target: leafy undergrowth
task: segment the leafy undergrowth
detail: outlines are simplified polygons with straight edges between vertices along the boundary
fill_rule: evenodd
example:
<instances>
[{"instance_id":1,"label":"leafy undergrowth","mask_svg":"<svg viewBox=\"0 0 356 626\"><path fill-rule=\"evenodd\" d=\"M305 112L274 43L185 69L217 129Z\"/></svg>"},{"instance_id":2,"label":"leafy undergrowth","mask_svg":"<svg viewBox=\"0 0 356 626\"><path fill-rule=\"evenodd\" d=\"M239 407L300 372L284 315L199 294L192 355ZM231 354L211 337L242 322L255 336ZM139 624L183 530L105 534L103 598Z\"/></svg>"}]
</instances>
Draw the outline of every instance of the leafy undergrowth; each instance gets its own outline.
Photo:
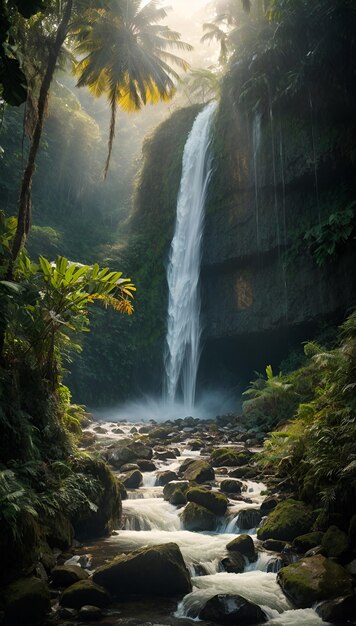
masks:
<instances>
[{"instance_id":1,"label":"leafy undergrowth","mask_svg":"<svg viewBox=\"0 0 356 626\"><path fill-rule=\"evenodd\" d=\"M244 412L257 427L264 428L279 426L278 430L270 433L266 441L259 462L266 472L276 474L293 490L297 497L314 505L319 511L317 523L319 529L333 521L344 526L355 512L356 504L356 358L356 314L354 311L340 328L337 345L332 349L326 350L314 342L305 345L307 364L290 374L275 376L269 368L266 380L258 379L247 392L249 399L244 405Z\"/></svg>"}]
</instances>

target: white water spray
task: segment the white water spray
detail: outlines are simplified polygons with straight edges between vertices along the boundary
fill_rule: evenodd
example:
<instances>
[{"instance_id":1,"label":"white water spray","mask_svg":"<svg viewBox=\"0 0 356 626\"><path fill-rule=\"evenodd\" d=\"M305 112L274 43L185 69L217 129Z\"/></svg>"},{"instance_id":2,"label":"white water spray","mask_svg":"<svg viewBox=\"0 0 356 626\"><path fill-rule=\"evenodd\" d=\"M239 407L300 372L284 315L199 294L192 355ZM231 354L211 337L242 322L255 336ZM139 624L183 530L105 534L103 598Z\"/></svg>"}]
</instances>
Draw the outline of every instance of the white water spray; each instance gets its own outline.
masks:
<instances>
[{"instance_id":1,"label":"white water spray","mask_svg":"<svg viewBox=\"0 0 356 626\"><path fill-rule=\"evenodd\" d=\"M171 246L167 271L167 278L169 291L168 314L165 363L165 394L168 402L174 402L178 392L178 386L182 386L184 406L189 410L194 406L197 373L200 355L200 339L201 335L200 314L201 305L199 290L199 282L205 198L211 172L208 156L211 124L216 107L216 103L210 103L196 118L184 149L181 181L177 204L177 211L175 231Z\"/></svg>"}]
</instances>

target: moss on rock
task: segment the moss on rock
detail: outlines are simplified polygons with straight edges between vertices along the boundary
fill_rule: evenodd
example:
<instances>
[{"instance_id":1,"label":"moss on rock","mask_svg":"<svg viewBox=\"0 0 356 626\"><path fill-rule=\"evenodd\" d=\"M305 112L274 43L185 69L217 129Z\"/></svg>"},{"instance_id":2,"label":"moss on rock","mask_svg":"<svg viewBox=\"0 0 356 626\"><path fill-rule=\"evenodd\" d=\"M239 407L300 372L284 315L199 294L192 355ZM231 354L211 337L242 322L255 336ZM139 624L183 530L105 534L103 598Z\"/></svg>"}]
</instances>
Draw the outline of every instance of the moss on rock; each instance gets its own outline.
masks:
<instances>
[{"instance_id":1,"label":"moss on rock","mask_svg":"<svg viewBox=\"0 0 356 626\"><path fill-rule=\"evenodd\" d=\"M241 534L231 541L226 545L226 549L230 552L238 552L244 556L246 556L250 562L256 561L256 555L254 543L250 535L245 534Z\"/></svg>"},{"instance_id":2,"label":"moss on rock","mask_svg":"<svg viewBox=\"0 0 356 626\"><path fill-rule=\"evenodd\" d=\"M169 501L176 490L178 490L184 494L185 495L189 487L189 482L187 481L176 481L176 480L168 483L164 486L163 490L163 494L164 500Z\"/></svg>"},{"instance_id":3,"label":"moss on rock","mask_svg":"<svg viewBox=\"0 0 356 626\"><path fill-rule=\"evenodd\" d=\"M193 502L189 502L185 508L181 515L181 519L184 529L192 531L212 531L216 529L218 522L217 517L210 511L206 508Z\"/></svg>"},{"instance_id":4,"label":"moss on rock","mask_svg":"<svg viewBox=\"0 0 356 626\"><path fill-rule=\"evenodd\" d=\"M93 575L94 582L109 590L113 595L122 596L129 594L139 594L170 597L180 596L190 592L192 588L190 577L179 548L175 543L168 543L139 549L127 554L122 554L110 563L99 568Z\"/></svg>"},{"instance_id":5,"label":"moss on rock","mask_svg":"<svg viewBox=\"0 0 356 626\"><path fill-rule=\"evenodd\" d=\"M277 580L284 592L297 608L306 608L311 606L316 602L352 593L352 577L345 569L336 563L320 555L304 558L298 562L281 569L277 576Z\"/></svg>"},{"instance_id":6,"label":"moss on rock","mask_svg":"<svg viewBox=\"0 0 356 626\"><path fill-rule=\"evenodd\" d=\"M248 450L240 451L233 448L223 447L214 450L211 455L211 462L214 467L233 466L243 466L247 464L252 459L253 453Z\"/></svg>"},{"instance_id":7,"label":"moss on rock","mask_svg":"<svg viewBox=\"0 0 356 626\"><path fill-rule=\"evenodd\" d=\"M299 553L304 553L313 548L320 545L322 541L323 537L323 533L318 531L313 532L298 536L294 539L292 543L292 547Z\"/></svg>"},{"instance_id":8,"label":"moss on rock","mask_svg":"<svg viewBox=\"0 0 356 626\"><path fill-rule=\"evenodd\" d=\"M188 490L186 494L187 499L189 502L193 502L200 505L204 507L216 515L224 515L226 511L228 503L228 499L222 494L213 491L209 491L197 487L193 487Z\"/></svg>"},{"instance_id":9,"label":"moss on rock","mask_svg":"<svg viewBox=\"0 0 356 626\"><path fill-rule=\"evenodd\" d=\"M101 586L89 580L80 581L67 588L60 597L60 605L70 608L79 609L83 606L88 605L96 606L102 608L107 606L110 602L110 596L107 590Z\"/></svg>"},{"instance_id":10,"label":"moss on rock","mask_svg":"<svg viewBox=\"0 0 356 626\"><path fill-rule=\"evenodd\" d=\"M257 536L259 540L276 539L284 541L291 541L300 535L307 533L311 528L313 521L313 515L311 510L302 502L291 499L279 503L276 507L268 516L261 526L257 531Z\"/></svg>"},{"instance_id":11,"label":"moss on rock","mask_svg":"<svg viewBox=\"0 0 356 626\"><path fill-rule=\"evenodd\" d=\"M214 480L216 474L210 464L203 460L195 460L194 462L190 463L184 473L183 478L186 480L196 482L200 484Z\"/></svg>"}]
</instances>

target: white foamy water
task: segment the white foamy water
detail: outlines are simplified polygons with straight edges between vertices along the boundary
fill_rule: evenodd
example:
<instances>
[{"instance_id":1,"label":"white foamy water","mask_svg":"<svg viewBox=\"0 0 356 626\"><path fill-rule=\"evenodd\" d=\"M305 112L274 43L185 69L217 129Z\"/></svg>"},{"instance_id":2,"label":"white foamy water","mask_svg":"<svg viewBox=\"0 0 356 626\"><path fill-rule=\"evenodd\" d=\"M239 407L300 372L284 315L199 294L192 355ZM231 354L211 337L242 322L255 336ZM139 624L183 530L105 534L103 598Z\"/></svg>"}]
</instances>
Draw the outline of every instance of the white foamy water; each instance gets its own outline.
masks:
<instances>
[{"instance_id":1,"label":"white foamy water","mask_svg":"<svg viewBox=\"0 0 356 626\"><path fill-rule=\"evenodd\" d=\"M181 526L178 509L169 503L160 498L141 498L143 499L124 500L123 506L124 530L156 530L160 531L179 530Z\"/></svg>"},{"instance_id":2,"label":"white foamy water","mask_svg":"<svg viewBox=\"0 0 356 626\"><path fill-rule=\"evenodd\" d=\"M268 626L322 626L320 625L326 626L330 623L324 621L317 615L313 609L298 609L287 611L279 615L275 616L268 622Z\"/></svg>"},{"instance_id":3,"label":"white foamy water","mask_svg":"<svg viewBox=\"0 0 356 626\"><path fill-rule=\"evenodd\" d=\"M248 600L265 608L279 612L286 611L292 607L277 583L275 574L256 571L239 574L233 574L224 572L206 576L193 578L193 586L195 587L191 593L185 596L178 606L176 614L177 617L191 617L196 618L203 607L210 598L217 594L237 594L241 595Z\"/></svg>"},{"instance_id":4,"label":"white foamy water","mask_svg":"<svg viewBox=\"0 0 356 626\"><path fill-rule=\"evenodd\" d=\"M174 542L179 546L186 564L190 571L194 574L196 565L201 565L205 572L211 574L218 572L221 559L225 557L228 553L226 549L226 544L237 536L208 533L197 533L184 530L167 530L156 530L128 531L120 532L119 535L111 537L107 541L116 545L123 552L149 545L155 545L163 543Z\"/></svg>"},{"instance_id":5,"label":"white foamy water","mask_svg":"<svg viewBox=\"0 0 356 626\"><path fill-rule=\"evenodd\" d=\"M167 277L169 291L165 367L165 392L169 403L175 400L181 383L185 408L189 410L194 406L196 381L200 352L200 340L201 334L200 313L201 305L199 289L199 282L201 258L201 249L206 193L211 173L207 157L210 140L210 129L217 103L209 103L197 117L184 148L181 180L177 203L176 225L168 262Z\"/></svg>"}]
</instances>

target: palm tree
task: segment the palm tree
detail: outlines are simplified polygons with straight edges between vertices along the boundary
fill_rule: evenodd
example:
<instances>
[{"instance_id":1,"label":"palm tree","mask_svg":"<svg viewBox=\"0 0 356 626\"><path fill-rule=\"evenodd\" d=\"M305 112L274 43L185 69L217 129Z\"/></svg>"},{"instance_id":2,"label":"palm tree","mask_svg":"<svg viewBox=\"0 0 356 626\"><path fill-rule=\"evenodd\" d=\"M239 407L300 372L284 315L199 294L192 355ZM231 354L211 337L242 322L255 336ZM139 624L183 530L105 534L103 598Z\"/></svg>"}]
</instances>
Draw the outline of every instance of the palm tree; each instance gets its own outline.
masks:
<instances>
[{"instance_id":1,"label":"palm tree","mask_svg":"<svg viewBox=\"0 0 356 626\"><path fill-rule=\"evenodd\" d=\"M171 100L176 90L175 82L180 78L172 67L172 63L185 71L190 67L185 60L169 51L173 49L188 51L193 47L181 41L178 33L159 23L167 15L167 9L159 6L157 0L152 0L142 7L141 0L110 0L105 8L90 11L86 16L85 22L80 24L79 41L75 48L76 54L84 57L75 65L75 72L79 78L78 86L86 86L96 96L106 95L111 109L111 119L108 146L108 154L104 172L106 178L109 165L115 131L116 113L118 105L123 111L137 111L145 104Z\"/></svg>"}]
</instances>

